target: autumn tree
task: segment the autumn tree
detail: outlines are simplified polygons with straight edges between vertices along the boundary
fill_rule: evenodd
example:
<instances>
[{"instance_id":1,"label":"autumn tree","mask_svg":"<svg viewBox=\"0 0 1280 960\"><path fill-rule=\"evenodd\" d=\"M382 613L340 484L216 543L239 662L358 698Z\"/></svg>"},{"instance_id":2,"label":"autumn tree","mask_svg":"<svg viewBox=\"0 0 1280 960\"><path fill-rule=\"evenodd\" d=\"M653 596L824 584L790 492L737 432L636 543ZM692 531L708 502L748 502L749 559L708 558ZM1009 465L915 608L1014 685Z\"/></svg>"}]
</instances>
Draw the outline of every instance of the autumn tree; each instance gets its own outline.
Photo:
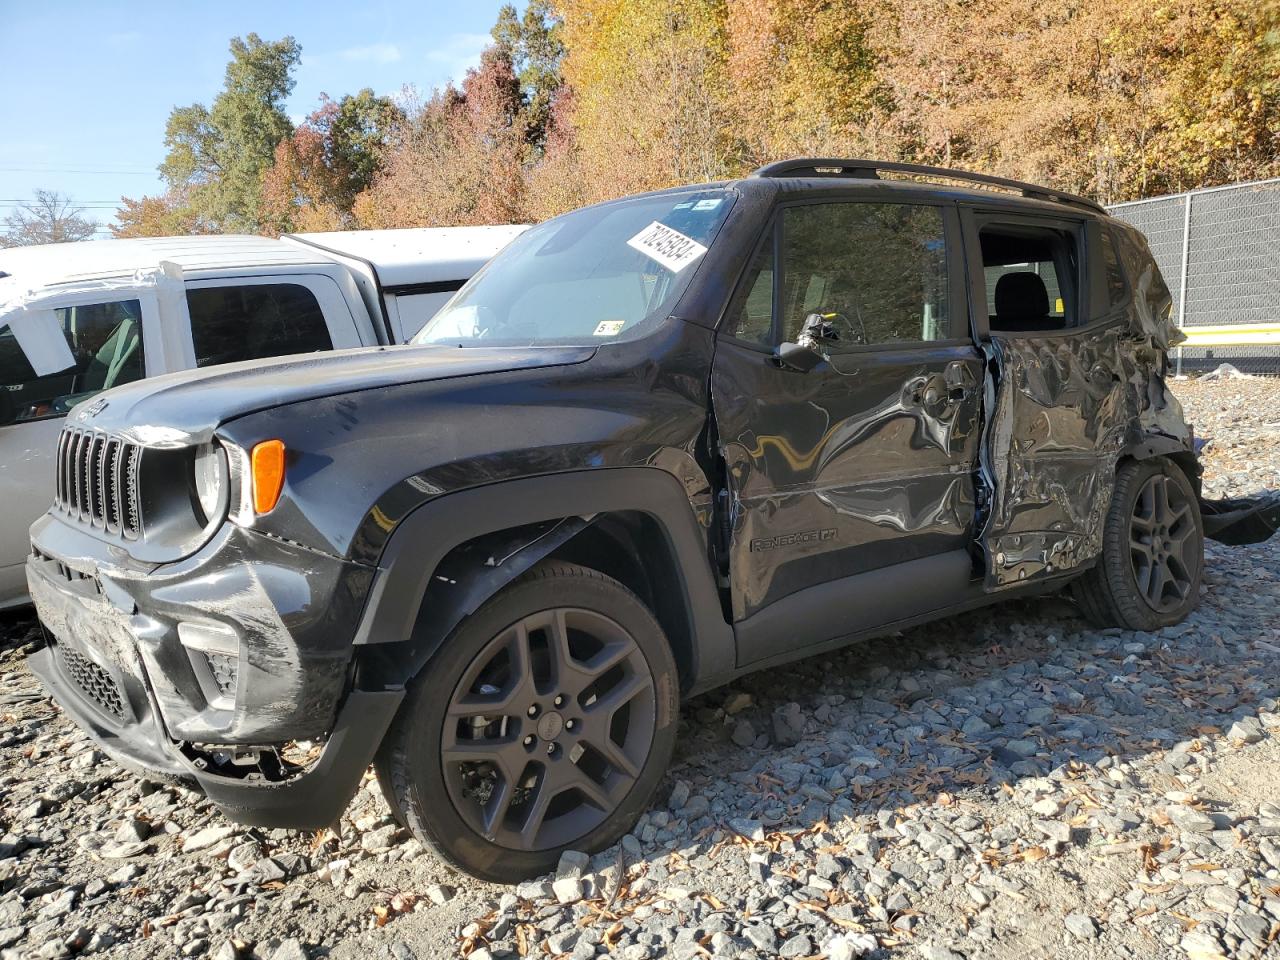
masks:
<instances>
[{"instance_id":1,"label":"autumn tree","mask_svg":"<svg viewBox=\"0 0 1280 960\"><path fill-rule=\"evenodd\" d=\"M344 229L355 222L352 210L357 196L371 186L391 137L404 118L402 111L390 98L377 96L368 87L354 95L347 95L336 101L322 94L321 105L295 131L276 146L273 166L263 175L263 229L268 232Z\"/></svg>"},{"instance_id":2,"label":"autumn tree","mask_svg":"<svg viewBox=\"0 0 1280 960\"><path fill-rule=\"evenodd\" d=\"M468 71L459 89L448 85L424 103L408 110L394 146L386 152L382 174L354 202L356 220L364 227L393 227L509 223L521 220L524 208L524 169L528 151L523 120L521 87L509 54L496 45L485 49L478 67Z\"/></svg>"},{"instance_id":3,"label":"autumn tree","mask_svg":"<svg viewBox=\"0 0 1280 960\"><path fill-rule=\"evenodd\" d=\"M726 107L726 65L725 0L560 0L565 45L564 76L573 91L571 122L589 199L600 199L682 182L714 180L737 170L731 116Z\"/></svg>"},{"instance_id":4,"label":"autumn tree","mask_svg":"<svg viewBox=\"0 0 1280 960\"><path fill-rule=\"evenodd\" d=\"M201 220L194 207L186 198L174 192L158 196L146 196L136 199L122 197L120 206L116 212L116 222L110 225L111 234L118 239L143 237L196 235L213 232L211 226Z\"/></svg>"},{"instance_id":5,"label":"autumn tree","mask_svg":"<svg viewBox=\"0 0 1280 960\"><path fill-rule=\"evenodd\" d=\"M76 207L69 198L54 191L37 189L32 201L21 205L3 220L3 230L0 234L0 246L21 246L89 240L97 230L97 224L83 217L83 208Z\"/></svg>"},{"instance_id":6,"label":"autumn tree","mask_svg":"<svg viewBox=\"0 0 1280 960\"><path fill-rule=\"evenodd\" d=\"M301 47L292 37L267 42L252 32L245 38L233 38L223 88L208 107L198 103L173 109L167 121L165 137L166 155L159 169L168 189L163 196L133 201L134 209L125 208L130 236L147 229L167 229L168 225L189 224L202 231L233 231L256 232L267 226L262 207L263 174L274 165L277 144L292 134L292 125L283 106L294 85L292 73L300 59Z\"/></svg>"},{"instance_id":7,"label":"autumn tree","mask_svg":"<svg viewBox=\"0 0 1280 960\"><path fill-rule=\"evenodd\" d=\"M739 144L742 167L752 168L770 160L792 155L853 156L878 152L875 123L882 117L883 97L867 18L868 7L809 0L729 0L726 10L728 97L733 133Z\"/></svg>"}]
</instances>

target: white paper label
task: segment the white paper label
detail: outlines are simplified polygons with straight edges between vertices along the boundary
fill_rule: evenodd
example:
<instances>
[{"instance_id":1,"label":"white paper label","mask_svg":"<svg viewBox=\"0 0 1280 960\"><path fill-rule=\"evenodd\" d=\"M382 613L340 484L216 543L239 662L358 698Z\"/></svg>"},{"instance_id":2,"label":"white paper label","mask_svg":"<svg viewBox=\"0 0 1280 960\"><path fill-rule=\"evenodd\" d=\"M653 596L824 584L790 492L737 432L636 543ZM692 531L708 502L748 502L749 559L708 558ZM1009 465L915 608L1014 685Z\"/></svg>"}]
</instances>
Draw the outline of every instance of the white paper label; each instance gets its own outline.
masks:
<instances>
[{"instance_id":1,"label":"white paper label","mask_svg":"<svg viewBox=\"0 0 1280 960\"><path fill-rule=\"evenodd\" d=\"M712 198L697 201L692 208L694 212L703 211L708 211L717 209L722 202L722 198Z\"/></svg>"},{"instance_id":2,"label":"white paper label","mask_svg":"<svg viewBox=\"0 0 1280 960\"><path fill-rule=\"evenodd\" d=\"M619 333L625 325L625 320L605 320L599 322L592 335L599 337L604 336L613 336Z\"/></svg>"},{"instance_id":3,"label":"white paper label","mask_svg":"<svg viewBox=\"0 0 1280 960\"><path fill-rule=\"evenodd\" d=\"M659 263L673 272L677 273L704 254L708 250L705 246L673 229L655 221L627 242L632 247Z\"/></svg>"}]
</instances>

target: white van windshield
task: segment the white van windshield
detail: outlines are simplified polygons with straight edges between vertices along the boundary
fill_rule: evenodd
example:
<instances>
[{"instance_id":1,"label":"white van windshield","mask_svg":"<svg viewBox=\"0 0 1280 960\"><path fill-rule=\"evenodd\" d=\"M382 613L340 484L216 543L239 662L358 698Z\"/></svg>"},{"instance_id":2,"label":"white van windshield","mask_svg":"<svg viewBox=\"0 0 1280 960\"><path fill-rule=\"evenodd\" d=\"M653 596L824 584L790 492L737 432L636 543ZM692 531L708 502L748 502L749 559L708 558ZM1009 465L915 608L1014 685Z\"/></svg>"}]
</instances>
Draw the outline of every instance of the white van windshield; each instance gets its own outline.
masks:
<instances>
[{"instance_id":1,"label":"white van windshield","mask_svg":"<svg viewBox=\"0 0 1280 960\"><path fill-rule=\"evenodd\" d=\"M576 211L528 230L490 261L410 342L461 346L587 344L616 339L646 322L665 317L689 284L704 254L714 241L734 199L725 189L714 188L636 198Z\"/></svg>"}]
</instances>

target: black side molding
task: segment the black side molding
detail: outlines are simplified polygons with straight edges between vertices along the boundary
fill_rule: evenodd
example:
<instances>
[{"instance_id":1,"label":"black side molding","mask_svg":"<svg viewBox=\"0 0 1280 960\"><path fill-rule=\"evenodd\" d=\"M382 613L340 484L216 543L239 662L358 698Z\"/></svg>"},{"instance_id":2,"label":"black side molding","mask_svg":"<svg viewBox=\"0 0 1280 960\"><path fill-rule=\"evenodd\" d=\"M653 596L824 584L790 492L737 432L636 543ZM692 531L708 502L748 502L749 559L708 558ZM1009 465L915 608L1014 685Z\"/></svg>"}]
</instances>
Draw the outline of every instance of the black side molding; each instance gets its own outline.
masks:
<instances>
[{"instance_id":1,"label":"black side molding","mask_svg":"<svg viewBox=\"0 0 1280 960\"><path fill-rule=\"evenodd\" d=\"M382 556L354 642L370 672L370 685L408 680L429 659L475 598L445 610L433 610L431 629L415 630L430 581L452 548L487 534L571 518L588 518L617 511L637 511L656 520L680 566L681 603L691 631L693 662L692 689L702 690L732 674L735 666L733 632L725 620L707 553L706 533L698 523L683 486L675 476L655 466L594 469L497 482L437 497L416 508L395 528ZM577 521L556 529L542 545L554 544L561 534L570 535L586 525ZM531 564L542 552L539 548L528 555Z\"/></svg>"}]
</instances>

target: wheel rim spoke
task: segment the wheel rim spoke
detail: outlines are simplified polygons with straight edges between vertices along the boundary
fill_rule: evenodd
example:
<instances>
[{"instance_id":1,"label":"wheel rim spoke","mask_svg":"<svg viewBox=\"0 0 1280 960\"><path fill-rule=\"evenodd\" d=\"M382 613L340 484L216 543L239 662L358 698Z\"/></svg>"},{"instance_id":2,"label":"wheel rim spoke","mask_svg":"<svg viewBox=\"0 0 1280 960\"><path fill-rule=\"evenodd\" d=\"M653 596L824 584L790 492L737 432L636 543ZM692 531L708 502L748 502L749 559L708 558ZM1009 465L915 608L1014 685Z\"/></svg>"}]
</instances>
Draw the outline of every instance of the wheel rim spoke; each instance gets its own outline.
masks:
<instances>
[{"instance_id":1,"label":"wheel rim spoke","mask_svg":"<svg viewBox=\"0 0 1280 960\"><path fill-rule=\"evenodd\" d=\"M621 775L632 781L640 775L640 766L633 761L622 746L618 745L609 735L606 730L605 736L588 741L588 745L609 763L611 767Z\"/></svg>"},{"instance_id":2,"label":"wheel rim spoke","mask_svg":"<svg viewBox=\"0 0 1280 960\"><path fill-rule=\"evenodd\" d=\"M506 776L511 772L511 761L520 749L518 741L478 740L473 741L455 740L453 744L442 748L442 753L446 761L452 763L490 763Z\"/></svg>"},{"instance_id":3,"label":"wheel rim spoke","mask_svg":"<svg viewBox=\"0 0 1280 960\"><path fill-rule=\"evenodd\" d=\"M1198 529L1193 512L1195 508L1179 484L1167 474L1156 474L1146 480L1135 501L1129 528L1129 546L1131 567L1138 591L1148 606L1160 613L1172 611L1184 603L1191 592L1197 567L1195 554L1199 547Z\"/></svg>"},{"instance_id":4,"label":"wheel rim spoke","mask_svg":"<svg viewBox=\"0 0 1280 960\"><path fill-rule=\"evenodd\" d=\"M1147 593L1147 597L1153 605L1159 606L1161 603L1168 574L1164 564L1157 563L1152 565L1152 572Z\"/></svg>"},{"instance_id":5,"label":"wheel rim spoke","mask_svg":"<svg viewBox=\"0 0 1280 960\"><path fill-rule=\"evenodd\" d=\"M506 849L545 850L575 841L595 829L617 806L636 783L656 732L656 704L649 666L635 640L613 620L595 611L570 607L533 612L495 636L466 669L446 709L446 729L440 747L449 799L468 825L487 840Z\"/></svg>"},{"instance_id":6,"label":"wheel rim spoke","mask_svg":"<svg viewBox=\"0 0 1280 960\"><path fill-rule=\"evenodd\" d=\"M469 692L453 699L448 708L448 716L460 719L465 719L480 716L500 716L510 714L515 703L527 692L531 679L528 630L526 623L522 622L515 625L504 634L505 642L498 645L508 658L508 679L502 690L491 694ZM468 673L480 674L481 670L473 670ZM472 680L471 685L475 684L478 680Z\"/></svg>"},{"instance_id":7,"label":"wheel rim spoke","mask_svg":"<svg viewBox=\"0 0 1280 960\"><path fill-rule=\"evenodd\" d=\"M634 654L635 650L633 645L625 643L613 643L606 646L589 660L582 664L582 669L593 678L600 677L619 664L625 661Z\"/></svg>"},{"instance_id":8,"label":"wheel rim spoke","mask_svg":"<svg viewBox=\"0 0 1280 960\"><path fill-rule=\"evenodd\" d=\"M623 706L635 699L641 693L652 688L652 679L647 675L631 675L603 693L598 695L596 701L586 708L589 714L601 714L610 716Z\"/></svg>"},{"instance_id":9,"label":"wheel rim spoke","mask_svg":"<svg viewBox=\"0 0 1280 960\"><path fill-rule=\"evenodd\" d=\"M529 808L520 830L520 838L525 849L535 849L538 834L541 829L552 801L562 790L547 782L548 772L545 768L529 804Z\"/></svg>"},{"instance_id":10,"label":"wheel rim spoke","mask_svg":"<svg viewBox=\"0 0 1280 960\"><path fill-rule=\"evenodd\" d=\"M610 812L616 804L611 792L602 786L580 769L570 784L599 809L606 813Z\"/></svg>"},{"instance_id":11,"label":"wheel rim spoke","mask_svg":"<svg viewBox=\"0 0 1280 960\"><path fill-rule=\"evenodd\" d=\"M492 839L503 823L511 806L516 793L516 782L504 776L501 782L495 785L494 790L484 809L484 827L486 835Z\"/></svg>"}]
</instances>

